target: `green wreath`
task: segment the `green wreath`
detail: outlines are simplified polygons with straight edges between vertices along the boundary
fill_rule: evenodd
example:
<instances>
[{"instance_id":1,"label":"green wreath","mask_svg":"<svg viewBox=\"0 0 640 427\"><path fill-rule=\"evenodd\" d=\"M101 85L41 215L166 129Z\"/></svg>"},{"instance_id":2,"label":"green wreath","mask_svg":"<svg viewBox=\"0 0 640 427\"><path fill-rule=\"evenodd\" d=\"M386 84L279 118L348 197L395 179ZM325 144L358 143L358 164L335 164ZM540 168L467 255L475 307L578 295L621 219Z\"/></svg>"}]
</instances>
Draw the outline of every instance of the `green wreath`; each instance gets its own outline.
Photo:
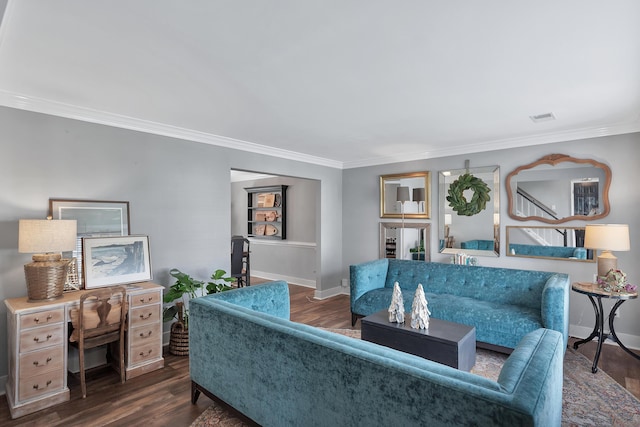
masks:
<instances>
[{"instance_id":1,"label":"green wreath","mask_svg":"<svg viewBox=\"0 0 640 427\"><path fill-rule=\"evenodd\" d=\"M454 211L459 215L472 216L480 212L486 208L486 204L490 199L489 193L491 190L484 181L468 173L462 175L450 185L446 199ZM467 201L463 193L470 188L474 193L471 201Z\"/></svg>"}]
</instances>

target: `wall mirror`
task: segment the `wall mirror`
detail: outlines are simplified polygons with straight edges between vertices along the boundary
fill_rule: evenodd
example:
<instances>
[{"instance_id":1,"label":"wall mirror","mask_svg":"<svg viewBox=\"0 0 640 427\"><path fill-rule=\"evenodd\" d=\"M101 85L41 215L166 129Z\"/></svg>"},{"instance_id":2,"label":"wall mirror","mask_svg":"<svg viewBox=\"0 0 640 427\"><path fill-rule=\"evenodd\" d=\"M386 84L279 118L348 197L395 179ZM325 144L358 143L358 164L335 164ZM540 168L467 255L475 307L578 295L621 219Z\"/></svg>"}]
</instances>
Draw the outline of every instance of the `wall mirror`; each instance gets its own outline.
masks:
<instances>
[{"instance_id":1,"label":"wall mirror","mask_svg":"<svg viewBox=\"0 0 640 427\"><path fill-rule=\"evenodd\" d=\"M454 254L462 252L472 256L499 256L500 237L499 198L500 191L498 166L439 171L439 252ZM485 183L488 188L488 200L484 208L478 212L471 215L461 215L447 199L451 186L459 187L460 182L458 178L469 173L476 179ZM463 201L473 201L474 193L473 189L467 189L462 193Z\"/></svg>"},{"instance_id":2,"label":"wall mirror","mask_svg":"<svg viewBox=\"0 0 640 427\"><path fill-rule=\"evenodd\" d=\"M532 163L517 168L507 176L506 183L508 198L508 213L511 218L521 221L536 220L552 224L557 224L573 220L593 220L602 218L608 215L610 209L608 195L611 179L611 170L607 165L590 159L579 159L560 154L553 154L542 158Z\"/></svg>"},{"instance_id":3,"label":"wall mirror","mask_svg":"<svg viewBox=\"0 0 640 427\"><path fill-rule=\"evenodd\" d=\"M585 227L536 226L506 226L507 256L538 258L583 262L595 262L593 249L584 249L584 239Z\"/></svg>"},{"instance_id":4,"label":"wall mirror","mask_svg":"<svg viewBox=\"0 0 640 427\"><path fill-rule=\"evenodd\" d=\"M430 261L430 223L405 223L403 227L401 223L395 222L381 222L379 233L380 238L379 245L379 258L389 258Z\"/></svg>"},{"instance_id":5,"label":"wall mirror","mask_svg":"<svg viewBox=\"0 0 640 427\"><path fill-rule=\"evenodd\" d=\"M426 219L430 218L430 172L419 172L400 174L384 175L380 176L380 218L402 218L404 213L404 218L415 219Z\"/></svg>"}]
</instances>

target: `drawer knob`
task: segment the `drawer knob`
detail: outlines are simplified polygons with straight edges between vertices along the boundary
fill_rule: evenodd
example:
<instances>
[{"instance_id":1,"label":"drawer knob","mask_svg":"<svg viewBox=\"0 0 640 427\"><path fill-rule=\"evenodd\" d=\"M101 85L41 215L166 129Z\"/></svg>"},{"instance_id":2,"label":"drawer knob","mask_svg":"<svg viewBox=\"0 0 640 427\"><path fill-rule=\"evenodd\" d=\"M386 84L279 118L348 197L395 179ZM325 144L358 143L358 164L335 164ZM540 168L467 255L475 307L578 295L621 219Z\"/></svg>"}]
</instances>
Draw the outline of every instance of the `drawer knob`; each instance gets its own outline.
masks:
<instances>
[{"instance_id":1,"label":"drawer knob","mask_svg":"<svg viewBox=\"0 0 640 427\"><path fill-rule=\"evenodd\" d=\"M46 337L45 341L48 341L51 337L52 339L52 335L50 334L49 333ZM36 342L40 342L40 338L38 337L34 337L34 341Z\"/></svg>"},{"instance_id":2,"label":"drawer knob","mask_svg":"<svg viewBox=\"0 0 640 427\"><path fill-rule=\"evenodd\" d=\"M46 318L46 320L47 322L52 319L53 316L50 314L48 314ZM40 321L39 317L33 318L35 319L33 320L37 323L41 322Z\"/></svg>"},{"instance_id":3,"label":"drawer knob","mask_svg":"<svg viewBox=\"0 0 640 427\"><path fill-rule=\"evenodd\" d=\"M153 314L154 313L149 313L147 315L141 314L140 314L139 318L145 320L151 318L151 317Z\"/></svg>"},{"instance_id":4,"label":"drawer knob","mask_svg":"<svg viewBox=\"0 0 640 427\"><path fill-rule=\"evenodd\" d=\"M40 387L40 385L38 384L34 384L33 387L33 389L38 390ZM49 379L46 383L46 384L45 388L49 386L50 385L52 381L50 380Z\"/></svg>"},{"instance_id":5,"label":"drawer knob","mask_svg":"<svg viewBox=\"0 0 640 427\"><path fill-rule=\"evenodd\" d=\"M46 366L52 359L51 357L47 357L45 364ZM38 362L40 361L34 361L33 364L34 365L37 367L38 367L40 363Z\"/></svg>"},{"instance_id":6,"label":"drawer knob","mask_svg":"<svg viewBox=\"0 0 640 427\"><path fill-rule=\"evenodd\" d=\"M154 350L150 349L146 352L146 355L144 352L140 352L139 355L139 356L144 357L149 356L152 352Z\"/></svg>"},{"instance_id":7,"label":"drawer knob","mask_svg":"<svg viewBox=\"0 0 640 427\"><path fill-rule=\"evenodd\" d=\"M151 302L153 299L153 297L148 297L146 298L140 298L139 302L144 303Z\"/></svg>"},{"instance_id":8,"label":"drawer knob","mask_svg":"<svg viewBox=\"0 0 640 427\"><path fill-rule=\"evenodd\" d=\"M152 335L152 331L150 329L146 334L142 332L138 335L142 338L147 338L151 336Z\"/></svg>"}]
</instances>

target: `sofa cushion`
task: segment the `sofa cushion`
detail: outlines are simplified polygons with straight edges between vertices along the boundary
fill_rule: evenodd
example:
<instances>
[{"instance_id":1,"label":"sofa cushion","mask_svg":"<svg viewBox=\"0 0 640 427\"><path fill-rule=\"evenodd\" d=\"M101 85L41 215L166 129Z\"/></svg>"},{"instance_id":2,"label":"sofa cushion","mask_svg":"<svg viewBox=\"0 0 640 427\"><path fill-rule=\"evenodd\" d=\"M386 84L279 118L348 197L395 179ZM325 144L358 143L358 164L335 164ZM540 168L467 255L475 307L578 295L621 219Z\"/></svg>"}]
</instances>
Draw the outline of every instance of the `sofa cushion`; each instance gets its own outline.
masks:
<instances>
[{"instance_id":1,"label":"sofa cushion","mask_svg":"<svg viewBox=\"0 0 640 427\"><path fill-rule=\"evenodd\" d=\"M476 337L477 341L489 343L500 343L505 347L514 348L523 336L530 332L542 327L541 311L525 307L488 301L483 301L471 298L448 294L439 294L425 293L432 317L476 327Z\"/></svg>"}]
</instances>

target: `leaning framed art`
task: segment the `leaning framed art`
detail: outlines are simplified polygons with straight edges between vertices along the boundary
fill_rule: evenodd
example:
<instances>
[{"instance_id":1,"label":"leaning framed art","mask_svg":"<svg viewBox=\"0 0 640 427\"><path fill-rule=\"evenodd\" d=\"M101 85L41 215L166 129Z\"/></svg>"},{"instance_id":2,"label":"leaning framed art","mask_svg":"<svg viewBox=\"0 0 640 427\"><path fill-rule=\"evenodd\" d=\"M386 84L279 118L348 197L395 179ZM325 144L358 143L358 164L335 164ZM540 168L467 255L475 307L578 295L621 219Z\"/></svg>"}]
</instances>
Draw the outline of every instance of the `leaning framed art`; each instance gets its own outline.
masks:
<instances>
[{"instance_id":1,"label":"leaning framed art","mask_svg":"<svg viewBox=\"0 0 640 427\"><path fill-rule=\"evenodd\" d=\"M85 289L147 281L152 279L148 236L119 236L115 237L83 237L83 265Z\"/></svg>"},{"instance_id":2,"label":"leaning framed art","mask_svg":"<svg viewBox=\"0 0 640 427\"><path fill-rule=\"evenodd\" d=\"M70 199L58 199L50 198L49 203L49 215L54 219L75 219L77 223L77 242L75 250L65 254L65 258L77 258L77 265L78 288L83 288L82 238L90 237L125 236L130 234L129 202L123 201L80 200ZM77 287L70 284L64 288L70 290Z\"/></svg>"}]
</instances>

